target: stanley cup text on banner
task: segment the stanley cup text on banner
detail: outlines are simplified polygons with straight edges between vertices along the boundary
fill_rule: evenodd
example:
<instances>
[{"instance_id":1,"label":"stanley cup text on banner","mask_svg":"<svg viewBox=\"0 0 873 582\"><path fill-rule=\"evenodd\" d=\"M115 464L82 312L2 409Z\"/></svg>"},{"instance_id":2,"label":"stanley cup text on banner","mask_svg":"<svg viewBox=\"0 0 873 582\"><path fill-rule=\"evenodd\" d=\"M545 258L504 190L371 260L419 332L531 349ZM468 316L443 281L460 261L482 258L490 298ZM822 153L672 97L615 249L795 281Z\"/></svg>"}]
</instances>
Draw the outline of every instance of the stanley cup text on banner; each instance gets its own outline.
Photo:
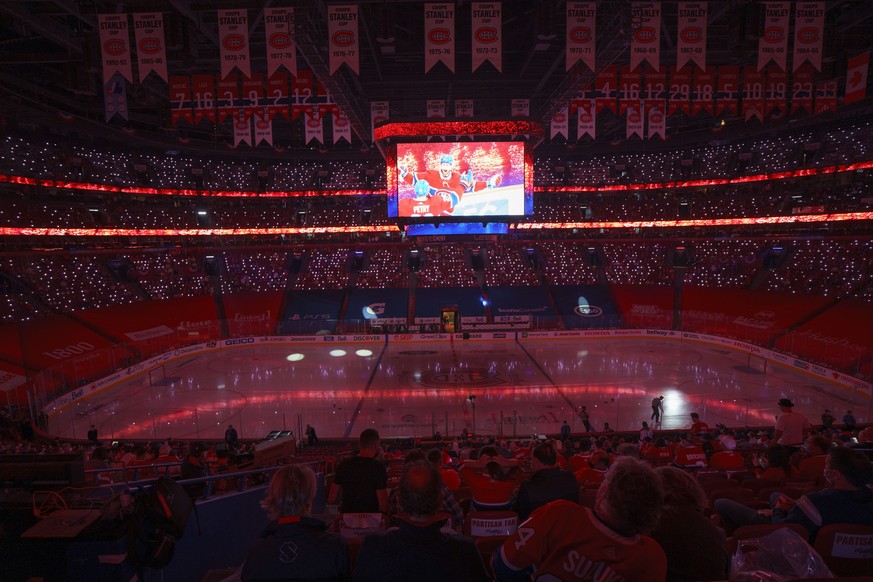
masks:
<instances>
[{"instance_id":1,"label":"stanley cup text on banner","mask_svg":"<svg viewBox=\"0 0 873 582\"><path fill-rule=\"evenodd\" d=\"M630 63L630 71L634 70L643 62L648 62L655 72L659 70L660 54L661 2L632 2L631 7L631 29L632 33Z\"/></svg>"},{"instance_id":2,"label":"stanley cup text on banner","mask_svg":"<svg viewBox=\"0 0 873 582\"><path fill-rule=\"evenodd\" d=\"M472 99L457 99L455 102L455 117L460 118L470 118L474 117L474 103Z\"/></svg>"},{"instance_id":3,"label":"stanley cup text on banner","mask_svg":"<svg viewBox=\"0 0 873 582\"><path fill-rule=\"evenodd\" d=\"M251 73L250 62L249 35L247 10L218 10L219 40L220 46L221 78L225 78L235 66L245 77L250 77Z\"/></svg>"},{"instance_id":4,"label":"stanley cup text on banner","mask_svg":"<svg viewBox=\"0 0 873 582\"><path fill-rule=\"evenodd\" d=\"M793 58L792 70L796 71L804 61L809 61L817 71L821 71L822 51L822 43L824 28L825 2L796 2L795 7L795 22Z\"/></svg>"},{"instance_id":5,"label":"stanley cup text on banner","mask_svg":"<svg viewBox=\"0 0 873 582\"><path fill-rule=\"evenodd\" d=\"M284 66L289 73L296 76L297 72L296 46L294 42L295 13L293 8L266 8L264 18L267 64L267 76L270 77L277 71L280 66Z\"/></svg>"},{"instance_id":6,"label":"stanley cup text on banner","mask_svg":"<svg viewBox=\"0 0 873 582\"><path fill-rule=\"evenodd\" d=\"M511 100L511 117L529 117L530 113L530 100L526 98L515 98Z\"/></svg>"},{"instance_id":7,"label":"stanley cup text on banner","mask_svg":"<svg viewBox=\"0 0 873 582\"><path fill-rule=\"evenodd\" d=\"M445 118L446 104L445 100L427 100L426 106L427 108L427 118Z\"/></svg>"},{"instance_id":8,"label":"stanley cup text on banner","mask_svg":"<svg viewBox=\"0 0 873 582\"><path fill-rule=\"evenodd\" d=\"M377 125L383 123L389 119L389 101L373 101L371 104L371 137L374 130Z\"/></svg>"},{"instance_id":9,"label":"stanley cup text on banner","mask_svg":"<svg viewBox=\"0 0 873 582\"><path fill-rule=\"evenodd\" d=\"M100 14L98 18L103 69L103 78L104 84L108 83L116 73L120 73L122 77L132 83L132 69L127 14Z\"/></svg>"},{"instance_id":10,"label":"stanley cup text on banner","mask_svg":"<svg viewBox=\"0 0 873 582\"><path fill-rule=\"evenodd\" d=\"M472 2L472 71L476 71L484 62L489 61L495 67L498 72L502 72L502 11L500 2Z\"/></svg>"},{"instance_id":11,"label":"stanley cup text on banner","mask_svg":"<svg viewBox=\"0 0 873 582\"><path fill-rule=\"evenodd\" d=\"M577 62L582 61L591 71L595 70L596 9L596 2L567 2L566 47L566 70L570 70Z\"/></svg>"},{"instance_id":12,"label":"stanley cup text on banner","mask_svg":"<svg viewBox=\"0 0 873 582\"><path fill-rule=\"evenodd\" d=\"M781 2L764 2L764 9L765 13L764 26L759 41L758 61L757 70L762 70L768 63L772 59L781 70L786 71L787 67L788 30L790 17L790 0Z\"/></svg>"},{"instance_id":13,"label":"stanley cup text on banner","mask_svg":"<svg viewBox=\"0 0 873 582\"><path fill-rule=\"evenodd\" d=\"M153 71L166 82L168 78L165 38L162 13L139 13L133 14L133 22L137 52L140 83Z\"/></svg>"},{"instance_id":14,"label":"stanley cup text on banner","mask_svg":"<svg viewBox=\"0 0 873 582\"><path fill-rule=\"evenodd\" d=\"M681 69L689 62L695 63L701 71L706 69L707 27L707 2L679 2L678 7L677 52L677 69Z\"/></svg>"},{"instance_id":15,"label":"stanley cup text on banner","mask_svg":"<svg viewBox=\"0 0 873 582\"><path fill-rule=\"evenodd\" d=\"M328 25L330 64L330 75L334 74L341 64L347 64L354 73L359 74L359 40L358 7L354 5L328 5Z\"/></svg>"},{"instance_id":16,"label":"stanley cup text on banner","mask_svg":"<svg viewBox=\"0 0 873 582\"><path fill-rule=\"evenodd\" d=\"M442 61L451 72L455 73L455 27L454 23L455 11L455 3L426 3L424 7L425 29L425 74L437 63Z\"/></svg>"}]
</instances>

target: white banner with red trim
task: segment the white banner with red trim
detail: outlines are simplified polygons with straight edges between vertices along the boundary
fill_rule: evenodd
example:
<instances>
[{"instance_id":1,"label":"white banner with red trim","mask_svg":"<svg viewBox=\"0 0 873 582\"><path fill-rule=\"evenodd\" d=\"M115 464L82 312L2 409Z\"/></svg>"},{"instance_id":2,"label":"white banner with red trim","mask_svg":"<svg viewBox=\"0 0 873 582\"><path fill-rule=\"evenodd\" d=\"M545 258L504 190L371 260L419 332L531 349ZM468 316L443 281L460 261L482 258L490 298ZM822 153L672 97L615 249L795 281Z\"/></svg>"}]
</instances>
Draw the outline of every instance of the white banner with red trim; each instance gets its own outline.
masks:
<instances>
[{"instance_id":1,"label":"white banner with red trim","mask_svg":"<svg viewBox=\"0 0 873 582\"><path fill-rule=\"evenodd\" d=\"M474 115L474 101L471 99L457 99L455 102L455 117L460 118L472 118Z\"/></svg>"},{"instance_id":2,"label":"white banner with red trim","mask_svg":"<svg viewBox=\"0 0 873 582\"><path fill-rule=\"evenodd\" d=\"M661 10L660 2L631 2L631 13L630 28L632 32L630 62L630 70L635 70L642 62L647 62L655 71L659 71L660 61L660 44Z\"/></svg>"},{"instance_id":3,"label":"white banner with red trim","mask_svg":"<svg viewBox=\"0 0 873 582\"><path fill-rule=\"evenodd\" d=\"M643 140L644 128L644 117L642 105L642 101L638 100L632 100L627 103L626 110L626 138L630 138L635 135Z\"/></svg>"},{"instance_id":4,"label":"white banner with red trim","mask_svg":"<svg viewBox=\"0 0 873 582\"><path fill-rule=\"evenodd\" d=\"M254 130L254 144L259 146L261 142L266 142L269 146L273 147L273 124L267 108L260 108L254 112L253 120Z\"/></svg>"},{"instance_id":5,"label":"white banner with red trim","mask_svg":"<svg viewBox=\"0 0 873 582\"><path fill-rule=\"evenodd\" d=\"M677 69L683 68L687 63L692 62L698 66L700 70L706 69L707 28L708 2L678 2L677 52Z\"/></svg>"},{"instance_id":6,"label":"white banner with red trim","mask_svg":"<svg viewBox=\"0 0 873 582\"><path fill-rule=\"evenodd\" d=\"M525 98L521 98L517 99L511 99L511 117L529 117L530 113L530 100Z\"/></svg>"},{"instance_id":7,"label":"white banner with red trim","mask_svg":"<svg viewBox=\"0 0 873 582\"><path fill-rule=\"evenodd\" d=\"M373 101L371 104L371 136L373 135L375 127L379 124L389 120L389 101Z\"/></svg>"},{"instance_id":8,"label":"white banner with red trim","mask_svg":"<svg viewBox=\"0 0 873 582\"><path fill-rule=\"evenodd\" d=\"M444 118L446 111L446 100L427 100L426 109L427 107L427 118Z\"/></svg>"},{"instance_id":9,"label":"white banner with red trim","mask_svg":"<svg viewBox=\"0 0 873 582\"><path fill-rule=\"evenodd\" d=\"M277 71L280 66L284 66L288 72L296 76L297 70L296 46L294 41L295 21L295 15L294 8L278 7L265 8L264 18L267 64L267 76L270 77Z\"/></svg>"},{"instance_id":10,"label":"white banner with red trim","mask_svg":"<svg viewBox=\"0 0 873 582\"><path fill-rule=\"evenodd\" d=\"M108 83L117 72L128 81L132 83L132 67L127 14L98 14L98 21L102 60L104 84Z\"/></svg>"},{"instance_id":11,"label":"white banner with red trim","mask_svg":"<svg viewBox=\"0 0 873 582\"><path fill-rule=\"evenodd\" d=\"M772 59L783 71L787 70L788 31L790 16L790 2L785 0L780 2L764 2L764 9L765 14L764 27L759 38L759 45L757 71L762 70Z\"/></svg>"},{"instance_id":12,"label":"white banner with red trim","mask_svg":"<svg viewBox=\"0 0 873 582\"><path fill-rule=\"evenodd\" d=\"M221 69L221 78L226 78L235 67L248 78L251 74L248 15L246 9L239 10L218 10L219 42Z\"/></svg>"},{"instance_id":13,"label":"white banner with red trim","mask_svg":"<svg viewBox=\"0 0 873 582\"><path fill-rule=\"evenodd\" d=\"M648 131L647 135L650 140L656 136L666 140L666 102L662 99L657 99L653 100L644 100L645 112L645 117L648 124Z\"/></svg>"},{"instance_id":14,"label":"white banner with red trim","mask_svg":"<svg viewBox=\"0 0 873 582\"><path fill-rule=\"evenodd\" d=\"M330 73L332 76L342 64L346 64L355 74L359 74L359 36L358 9L357 5L328 5L327 9L328 19Z\"/></svg>"},{"instance_id":15,"label":"white banner with red trim","mask_svg":"<svg viewBox=\"0 0 873 582\"><path fill-rule=\"evenodd\" d=\"M304 112L305 136L305 143L308 145L311 141L315 140L324 145L323 117L318 108L316 107L312 107Z\"/></svg>"},{"instance_id":16,"label":"white banner with red trim","mask_svg":"<svg viewBox=\"0 0 873 582\"><path fill-rule=\"evenodd\" d=\"M333 114L333 143L337 143L342 139L351 144L352 140L351 125L348 116L341 110L337 109Z\"/></svg>"},{"instance_id":17,"label":"white banner with red trim","mask_svg":"<svg viewBox=\"0 0 873 582\"><path fill-rule=\"evenodd\" d=\"M550 125L550 139L554 139L556 136L561 135L566 139L568 136L568 106L564 106L557 112L552 117Z\"/></svg>"},{"instance_id":18,"label":"white banner with red trim","mask_svg":"<svg viewBox=\"0 0 873 582\"><path fill-rule=\"evenodd\" d=\"M586 135L590 136L592 139L596 139L596 120L595 109L596 105L594 99L583 99L576 100L577 112L577 139L580 139Z\"/></svg>"},{"instance_id":19,"label":"white banner with red trim","mask_svg":"<svg viewBox=\"0 0 873 582\"><path fill-rule=\"evenodd\" d=\"M498 72L502 72L502 4L498 2L471 2L472 14L472 24L471 28L472 40L472 71L476 71L484 62L490 62Z\"/></svg>"},{"instance_id":20,"label":"white banner with red trim","mask_svg":"<svg viewBox=\"0 0 873 582\"><path fill-rule=\"evenodd\" d=\"M241 143L245 143L250 146L252 145L252 127L251 120L246 114L244 110L238 109L232 116L234 132L234 147L238 147Z\"/></svg>"},{"instance_id":21,"label":"white banner with red trim","mask_svg":"<svg viewBox=\"0 0 873 582\"><path fill-rule=\"evenodd\" d=\"M451 72L455 73L455 3L425 3L424 8L425 38L425 74L437 63L442 62Z\"/></svg>"},{"instance_id":22,"label":"white banner with red trim","mask_svg":"<svg viewBox=\"0 0 873 582\"><path fill-rule=\"evenodd\" d=\"M797 2L795 6L795 20L792 70L795 71L807 60L816 70L821 71L823 45L825 2L817 2Z\"/></svg>"},{"instance_id":23,"label":"white banner with red trim","mask_svg":"<svg viewBox=\"0 0 873 582\"><path fill-rule=\"evenodd\" d=\"M163 13L136 13L132 15L135 37L140 83L152 72L154 72L166 82L168 81L167 62L163 17Z\"/></svg>"},{"instance_id":24,"label":"white banner with red trim","mask_svg":"<svg viewBox=\"0 0 873 582\"><path fill-rule=\"evenodd\" d=\"M596 2L568 2L566 18L566 70L570 70L577 62L582 61L591 71L595 71L596 10Z\"/></svg>"}]
</instances>

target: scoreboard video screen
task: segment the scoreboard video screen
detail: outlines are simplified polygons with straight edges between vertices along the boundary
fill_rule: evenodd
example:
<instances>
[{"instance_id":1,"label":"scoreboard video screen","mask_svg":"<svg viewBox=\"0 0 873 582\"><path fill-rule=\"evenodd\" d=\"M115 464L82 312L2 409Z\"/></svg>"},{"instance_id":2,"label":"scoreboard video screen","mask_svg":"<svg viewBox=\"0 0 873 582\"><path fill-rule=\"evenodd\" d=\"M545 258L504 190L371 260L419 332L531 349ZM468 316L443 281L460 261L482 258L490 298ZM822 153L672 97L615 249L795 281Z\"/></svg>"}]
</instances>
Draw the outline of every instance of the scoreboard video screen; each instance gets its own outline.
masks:
<instances>
[{"instance_id":1,"label":"scoreboard video screen","mask_svg":"<svg viewBox=\"0 0 873 582\"><path fill-rule=\"evenodd\" d=\"M389 198L388 213L391 217L406 218L468 220L480 220L484 218L523 216L532 214L532 178L530 174L532 165L526 155L526 143L519 141L478 141L474 142L446 142L396 143L396 155L393 175L397 183Z\"/></svg>"}]
</instances>

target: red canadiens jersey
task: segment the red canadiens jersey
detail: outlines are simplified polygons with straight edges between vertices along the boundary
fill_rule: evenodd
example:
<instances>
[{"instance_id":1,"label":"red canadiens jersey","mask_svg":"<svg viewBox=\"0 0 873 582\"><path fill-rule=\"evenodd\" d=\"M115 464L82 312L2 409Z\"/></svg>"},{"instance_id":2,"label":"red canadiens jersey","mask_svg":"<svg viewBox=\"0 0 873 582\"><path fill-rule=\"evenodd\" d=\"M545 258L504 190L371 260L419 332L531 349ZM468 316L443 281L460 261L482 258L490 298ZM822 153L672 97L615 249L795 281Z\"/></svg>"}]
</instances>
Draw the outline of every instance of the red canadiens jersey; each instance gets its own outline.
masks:
<instances>
[{"instance_id":1,"label":"red canadiens jersey","mask_svg":"<svg viewBox=\"0 0 873 582\"><path fill-rule=\"evenodd\" d=\"M506 540L497 558L511 569L522 570L532 565L535 569L532 579L571 581L604 581L617 582L641 580L656 582L665 580L667 564L666 557L659 544L647 536L625 537L613 531L594 516L592 510L568 501L561 500L552 502L535 510L529 519L521 524L515 534Z\"/></svg>"},{"instance_id":2,"label":"red canadiens jersey","mask_svg":"<svg viewBox=\"0 0 873 582\"><path fill-rule=\"evenodd\" d=\"M452 214L453 208L451 201L446 199L441 196L432 196L423 201L409 198L398 201L398 214L401 216L446 216Z\"/></svg>"}]
</instances>

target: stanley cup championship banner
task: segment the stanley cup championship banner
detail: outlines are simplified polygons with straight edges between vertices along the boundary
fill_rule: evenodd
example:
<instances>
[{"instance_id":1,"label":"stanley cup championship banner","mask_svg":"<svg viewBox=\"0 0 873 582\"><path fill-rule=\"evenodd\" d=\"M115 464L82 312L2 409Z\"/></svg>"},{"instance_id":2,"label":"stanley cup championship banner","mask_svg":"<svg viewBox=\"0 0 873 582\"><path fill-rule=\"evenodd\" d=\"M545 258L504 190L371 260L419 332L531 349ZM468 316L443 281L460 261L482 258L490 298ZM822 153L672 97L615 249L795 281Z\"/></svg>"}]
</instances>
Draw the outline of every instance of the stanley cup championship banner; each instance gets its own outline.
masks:
<instances>
[{"instance_id":1,"label":"stanley cup championship banner","mask_svg":"<svg viewBox=\"0 0 873 582\"><path fill-rule=\"evenodd\" d=\"M295 18L294 8L265 8L264 18L267 64L267 76L272 77L280 67L284 66L287 71L293 75L297 74L296 46L294 42Z\"/></svg>"},{"instance_id":2,"label":"stanley cup championship banner","mask_svg":"<svg viewBox=\"0 0 873 582\"><path fill-rule=\"evenodd\" d=\"M529 117L530 111L530 103L529 99L523 98L515 98L511 100L511 117Z\"/></svg>"},{"instance_id":3,"label":"stanley cup championship banner","mask_svg":"<svg viewBox=\"0 0 873 582\"><path fill-rule=\"evenodd\" d=\"M221 78L227 77L235 66L246 77L251 76L250 59L249 34L247 10L218 10L219 40L221 71Z\"/></svg>"},{"instance_id":4,"label":"stanley cup championship banner","mask_svg":"<svg viewBox=\"0 0 873 582\"><path fill-rule=\"evenodd\" d=\"M346 64L355 74L359 74L359 40L358 9L357 5L329 5L327 10L328 20L329 49L330 63L330 72L332 76L342 64Z\"/></svg>"},{"instance_id":5,"label":"stanley cup championship banner","mask_svg":"<svg viewBox=\"0 0 873 582\"><path fill-rule=\"evenodd\" d=\"M790 0L781 2L764 2L764 8L765 14L764 27L759 40L759 49L757 71L762 70L772 59L782 71L787 70L787 59L788 33L790 10Z\"/></svg>"},{"instance_id":6,"label":"stanley cup championship banner","mask_svg":"<svg viewBox=\"0 0 873 582\"><path fill-rule=\"evenodd\" d=\"M389 119L389 101L373 101L371 104L371 136L373 135L373 131L377 125L386 121Z\"/></svg>"},{"instance_id":7,"label":"stanley cup championship banner","mask_svg":"<svg viewBox=\"0 0 873 582\"><path fill-rule=\"evenodd\" d=\"M424 72L426 73L440 61L452 72L455 73L455 27L454 23L455 15L455 3L425 3L424 8L425 30L425 65Z\"/></svg>"},{"instance_id":8,"label":"stanley cup championship banner","mask_svg":"<svg viewBox=\"0 0 873 582\"><path fill-rule=\"evenodd\" d=\"M678 25L676 42L677 46L677 62L676 67L680 69L690 62L695 63L700 70L706 69L707 25L708 2L678 2Z\"/></svg>"},{"instance_id":9,"label":"stanley cup championship banner","mask_svg":"<svg viewBox=\"0 0 873 582\"><path fill-rule=\"evenodd\" d=\"M455 117L460 118L470 118L474 117L474 103L472 99L457 99L455 102Z\"/></svg>"},{"instance_id":10,"label":"stanley cup championship banner","mask_svg":"<svg viewBox=\"0 0 873 582\"><path fill-rule=\"evenodd\" d=\"M630 138L636 136L642 139L643 135L644 123L642 102L638 99L626 103L626 138Z\"/></svg>"},{"instance_id":11,"label":"stanley cup championship banner","mask_svg":"<svg viewBox=\"0 0 873 582\"><path fill-rule=\"evenodd\" d=\"M804 62L808 61L816 70L821 71L822 53L822 43L824 28L825 2L796 2L795 7L795 24L793 56L793 70L797 71Z\"/></svg>"},{"instance_id":12,"label":"stanley cup championship banner","mask_svg":"<svg viewBox=\"0 0 873 582\"><path fill-rule=\"evenodd\" d=\"M152 72L154 72L167 83L168 80L167 63L163 17L163 13L134 13L133 22L138 61L140 83Z\"/></svg>"},{"instance_id":13,"label":"stanley cup championship banner","mask_svg":"<svg viewBox=\"0 0 873 582\"><path fill-rule=\"evenodd\" d=\"M643 62L647 62L655 71L659 71L660 61L660 44L661 10L660 2L631 2L631 27L632 34L630 64L630 69L634 70Z\"/></svg>"},{"instance_id":14,"label":"stanley cup championship banner","mask_svg":"<svg viewBox=\"0 0 873 582\"><path fill-rule=\"evenodd\" d=\"M445 100L427 100L427 118L445 118L446 104Z\"/></svg>"},{"instance_id":15,"label":"stanley cup championship banner","mask_svg":"<svg viewBox=\"0 0 873 582\"><path fill-rule=\"evenodd\" d=\"M104 84L108 83L117 72L127 81L132 82L132 74L131 53L129 41L128 20L127 14L100 14L98 18L98 22L101 48Z\"/></svg>"},{"instance_id":16,"label":"stanley cup championship banner","mask_svg":"<svg viewBox=\"0 0 873 582\"><path fill-rule=\"evenodd\" d=\"M582 61L591 71L595 70L596 7L596 2L567 2L566 45L566 70L570 70L577 62Z\"/></svg>"},{"instance_id":17,"label":"stanley cup championship banner","mask_svg":"<svg viewBox=\"0 0 873 582\"><path fill-rule=\"evenodd\" d=\"M472 2L472 68L474 72L486 61L490 62L498 72L502 72L502 11L500 2Z\"/></svg>"}]
</instances>

